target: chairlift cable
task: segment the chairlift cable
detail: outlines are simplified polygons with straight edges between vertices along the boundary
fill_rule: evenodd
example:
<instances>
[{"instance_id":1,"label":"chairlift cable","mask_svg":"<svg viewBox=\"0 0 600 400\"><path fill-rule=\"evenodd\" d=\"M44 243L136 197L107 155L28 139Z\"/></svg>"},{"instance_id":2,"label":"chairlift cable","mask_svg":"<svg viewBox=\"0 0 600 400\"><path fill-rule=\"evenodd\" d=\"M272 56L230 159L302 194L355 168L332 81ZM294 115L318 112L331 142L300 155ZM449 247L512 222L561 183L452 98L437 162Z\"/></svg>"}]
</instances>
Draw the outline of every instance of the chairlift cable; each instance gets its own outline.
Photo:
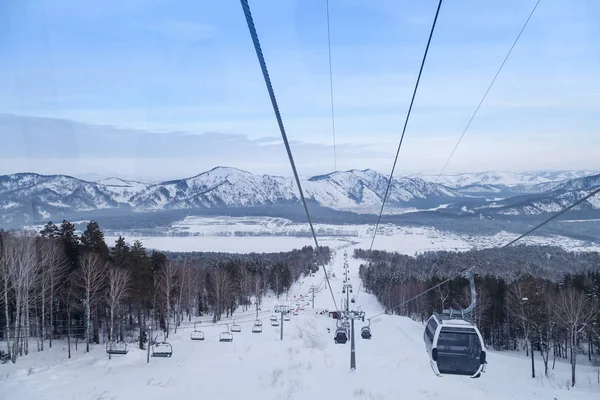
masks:
<instances>
[{"instance_id":1,"label":"chairlift cable","mask_svg":"<svg viewBox=\"0 0 600 400\"><path fill-rule=\"evenodd\" d=\"M329 0L326 0L327 29L328 47L329 71L330 89L331 111L332 134L333 138L334 167L334 172L337 171L337 164L336 145L335 124L334 101L333 77L332 70L331 42L330 23Z\"/></svg>"},{"instance_id":2,"label":"chairlift cable","mask_svg":"<svg viewBox=\"0 0 600 400\"><path fill-rule=\"evenodd\" d=\"M369 251L372 251L374 243L378 230L382 215L389 192L399 155L403 142L416 95L424 67L431 42L436 25L439 13L443 0L439 0L438 4L429 35L427 43L421 63L419 71L406 117L401 136L392 167L382 202L381 208L377 219ZM360 293L360 284L359 286L359 290L354 298L356 299Z\"/></svg>"},{"instance_id":3,"label":"chairlift cable","mask_svg":"<svg viewBox=\"0 0 600 400\"><path fill-rule=\"evenodd\" d=\"M251 12L248 0L240 0L244 12L250 35L252 39L257 57L263 76L282 138L298 189L299 193L307 218L316 247L317 253L321 254L320 248L307 204L292 153L287 136L274 91L260 43ZM324 263L323 264L323 269L335 308L338 309L337 304Z\"/></svg>"},{"instance_id":4,"label":"chairlift cable","mask_svg":"<svg viewBox=\"0 0 600 400\"><path fill-rule=\"evenodd\" d=\"M409 120L418 88L432 38L435 28L441 6L443 0L439 0L438 6L434 18L427 43L421 63L420 68L415 85L410 103L404 124L401 137L399 143L384 195L380 211L377 220L373 236L370 247L372 249L378 229L391 184L398 159L400 150L401 149Z\"/></svg>"},{"instance_id":5,"label":"chairlift cable","mask_svg":"<svg viewBox=\"0 0 600 400\"><path fill-rule=\"evenodd\" d=\"M561 210L523 234L505 244L499 248L503 249L513 244L527 236L576 206L594 196L600 193L600 187L598 187L580 199ZM470 267L463 270L455 275L412 297L393 307L387 310L390 311L402 306L441 286L446 283L461 276L466 272L472 269L474 267ZM376 318L386 313L384 312L374 315L371 319Z\"/></svg>"},{"instance_id":6,"label":"chairlift cable","mask_svg":"<svg viewBox=\"0 0 600 400\"><path fill-rule=\"evenodd\" d=\"M438 183L441 176L444 172L454 154L472 123L482 105L503 68L523 33L541 1L542 0L538 0L532 9L528 17L524 23L499 67L475 110L471 116L467 124L440 172L436 179L436 183ZM359 290L356 296L357 299L360 292L360 285ZM373 241L369 250L372 251ZM362 278L361 283L362 285Z\"/></svg>"},{"instance_id":7,"label":"chairlift cable","mask_svg":"<svg viewBox=\"0 0 600 400\"><path fill-rule=\"evenodd\" d=\"M538 0L532 10L521 29L497 71L494 77L487 88L477 107L471 116L467 124L440 172L436 179L436 183L438 183L441 176L444 172L454 154L472 123L482 105L495 82L524 31L537 8L541 0Z\"/></svg>"}]
</instances>

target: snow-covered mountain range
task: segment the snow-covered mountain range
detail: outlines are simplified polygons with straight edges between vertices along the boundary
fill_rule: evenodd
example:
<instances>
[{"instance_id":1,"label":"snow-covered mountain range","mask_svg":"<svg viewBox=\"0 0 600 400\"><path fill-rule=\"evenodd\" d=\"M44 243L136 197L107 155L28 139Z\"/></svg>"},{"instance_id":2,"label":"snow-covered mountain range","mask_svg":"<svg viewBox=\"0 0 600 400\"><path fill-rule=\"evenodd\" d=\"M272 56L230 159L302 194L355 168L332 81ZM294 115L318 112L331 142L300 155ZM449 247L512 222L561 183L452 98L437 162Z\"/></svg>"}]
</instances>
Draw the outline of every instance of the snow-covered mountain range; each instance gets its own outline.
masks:
<instances>
[{"instance_id":1,"label":"snow-covered mountain range","mask_svg":"<svg viewBox=\"0 0 600 400\"><path fill-rule=\"evenodd\" d=\"M127 212L149 212L153 211L278 206L300 203L299 196L293 178L269 175L255 175L249 172L229 167L217 167L193 177L156 183L144 183L116 178L108 178L93 182L63 175L42 175L31 173L22 173L0 176L0 222L6 224L26 223L52 218L57 219L66 214L117 209ZM454 175L452 179L443 179L446 185L425 180L428 176L395 178L390 187L386 211L392 213L435 209L442 205L454 204L449 210L463 209L460 204L470 204L471 211L509 215L528 215L556 211L578 198L594 187L600 186L600 175L563 179L586 174L585 171L544 173L537 177L531 174L482 173ZM387 184L387 176L369 169L336 172L312 177L302 182L306 197L313 205L335 210L359 213L378 213ZM580 209L600 209L600 199L590 199ZM512 196L506 197L508 187Z\"/></svg>"},{"instance_id":2,"label":"snow-covered mountain range","mask_svg":"<svg viewBox=\"0 0 600 400\"><path fill-rule=\"evenodd\" d=\"M115 178L111 178L90 182L63 175L43 175L27 173L0 176L0 217L5 223L18 220L31 221L39 219L55 218L67 212L125 208L129 208L133 211L146 211L281 205L299 203L299 196L293 178L268 175L254 175L249 172L229 167L217 167L211 170L189 178L149 184ZM370 170L351 170L313 177L302 182L306 198L314 204L331 209L360 212L374 212L380 206L388 179L380 173ZM418 178L400 178L393 180L388 196L390 208L415 207L421 205L435 205L460 199L464 195L445 186L426 182Z\"/></svg>"},{"instance_id":3,"label":"snow-covered mountain range","mask_svg":"<svg viewBox=\"0 0 600 400\"><path fill-rule=\"evenodd\" d=\"M474 185L489 185L509 187L525 187L554 182L562 182L600 173L600 171L576 170L572 171L555 171L521 172L489 171L484 172L451 174L447 174L439 176L435 174L427 174L427 173L411 175L411 177L419 178L431 182L436 182L454 188L459 188Z\"/></svg>"},{"instance_id":4,"label":"snow-covered mountain range","mask_svg":"<svg viewBox=\"0 0 600 400\"><path fill-rule=\"evenodd\" d=\"M565 181L540 184L536 185L539 191L537 194L513 197L499 201L496 201L474 209L481 211L485 211L494 210L492 212L507 215L535 215L539 214L557 212L585 196L591 191L600 187L600 174ZM577 209L587 211L596 210L600 210L600 195L596 195L581 204Z\"/></svg>"}]
</instances>

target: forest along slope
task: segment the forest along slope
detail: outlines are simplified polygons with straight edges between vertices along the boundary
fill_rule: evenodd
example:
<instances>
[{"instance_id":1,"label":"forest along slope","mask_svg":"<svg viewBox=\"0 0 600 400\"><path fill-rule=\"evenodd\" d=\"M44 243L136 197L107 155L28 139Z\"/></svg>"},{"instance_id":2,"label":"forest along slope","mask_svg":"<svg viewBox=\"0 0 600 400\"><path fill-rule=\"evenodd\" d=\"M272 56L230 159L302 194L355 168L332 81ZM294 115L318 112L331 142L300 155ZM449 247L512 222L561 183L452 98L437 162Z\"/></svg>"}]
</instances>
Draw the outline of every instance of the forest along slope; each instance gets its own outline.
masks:
<instances>
[{"instance_id":1,"label":"forest along slope","mask_svg":"<svg viewBox=\"0 0 600 400\"><path fill-rule=\"evenodd\" d=\"M357 339L357 371L349 371L350 346L333 344L334 320L318 313L324 309L333 310L333 302L320 269L315 275L302 278L292 286L286 298L265 297L262 310L263 334L250 333L254 315L240 312L237 320L243 331L235 334L233 343L218 343L218 335L225 327L213 327L205 318L201 318L206 341L192 342L189 337L192 326L187 323L168 339L173 346L173 357L165 359L152 359L146 365L146 353L133 347L129 354L108 360L102 346L93 346L91 353L85 355L81 346L70 361L66 359L66 352L58 346L51 350L21 358L17 364L0 365L0 398L13 400L118 399L151 399L182 398L197 395L206 398L234 399L319 399L328 398L387 399L407 398L416 399L442 398L447 399L596 399L600 394L600 386L596 382L596 372L588 365L578 366L578 386L569 389L569 365L559 359L549 378L530 379L530 360L522 353L504 353L490 352L488 370L479 380L450 376L439 378L432 373L422 339L423 325L404 317L383 314L372 321L373 340ZM270 310L278 303L293 305L297 302L305 309L284 324L284 341L279 341L279 328L269 325ZM331 283L338 305L341 300L342 267L344 249L351 255L353 247L337 248L332 264L327 267L332 274ZM367 316L381 313L382 309L373 295L362 292L355 305L367 312ZM358 268L361 260L350 258L351 283L357 287L359 283ZM315 310L310 307L310 285L315 287ZM539 359L537 369L543 368Z\"/></svg>"}]
</instances>

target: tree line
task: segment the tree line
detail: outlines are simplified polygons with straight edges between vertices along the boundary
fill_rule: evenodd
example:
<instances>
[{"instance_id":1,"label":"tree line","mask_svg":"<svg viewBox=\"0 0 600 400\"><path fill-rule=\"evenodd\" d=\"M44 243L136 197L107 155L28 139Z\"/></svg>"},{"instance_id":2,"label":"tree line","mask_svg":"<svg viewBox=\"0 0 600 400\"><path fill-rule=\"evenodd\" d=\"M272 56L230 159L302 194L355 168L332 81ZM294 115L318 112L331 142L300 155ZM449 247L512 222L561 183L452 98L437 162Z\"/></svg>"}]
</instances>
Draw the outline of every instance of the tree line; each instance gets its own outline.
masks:
<instances>
[{"instance_id":1,"label":"tree line","mask_svg":"<svg viewBox=\"0 0 600 400\"><path fill-rule=\"evenodd\" d=\"M468 268L474 274L477 292L477 305L470 318L478 327L487 346L497 350L523 350L532 360L532 377L535 377L535 353L542 357L545 376L554 368L556 358L568 359L571 365L571 384L575 386L576 376L577 354L583 354L597 367L600 384L600 255L596 252L570 252L547 246L518 246L513 248L477 250L462 253L441 251L423 253L414 257L383 251L355 250L354 257L366 260L360 267L360 274L365 290L374 294L389 312L407 316L423 322L433 313L451 308L458 309L466 308L470 301L469 283L465 276L451 280L411 301L407 301Z\"/></svg>"},{"instance_id":2,"label":"tree line","mask_svg":"<svg viewBox=\"0 0 600 400\"><path fill-rule=\"evenodd\" d=\"M0 350L0 362L11 360L14 364L20 356L27 355L34 345L37 351L43 351L46 345L52 348L54 340L66 340L69 358L72 344L77 347L80 341L88 352L90 344L111 341L136 342L142 350L151 339L149 331L161 331L165 338L180 325L184 318L191 320L192 316L211 315L214 322L231 315L240 305L246 309L253 303L260 305L264 295L270 291L279 296L290 288L291 284L303 274L314 271L331 257L327 247L318 252L309 246L290 252L241 255L222 253L166 253L147 250L138 239L129 245L121 235L111 247L106 244L104 234L96 221L90 221L80 235L71 222L64 220L59 226L49 221L40 232L0 231L0 340L7 345Z\"/></svg>"}]
</instances>

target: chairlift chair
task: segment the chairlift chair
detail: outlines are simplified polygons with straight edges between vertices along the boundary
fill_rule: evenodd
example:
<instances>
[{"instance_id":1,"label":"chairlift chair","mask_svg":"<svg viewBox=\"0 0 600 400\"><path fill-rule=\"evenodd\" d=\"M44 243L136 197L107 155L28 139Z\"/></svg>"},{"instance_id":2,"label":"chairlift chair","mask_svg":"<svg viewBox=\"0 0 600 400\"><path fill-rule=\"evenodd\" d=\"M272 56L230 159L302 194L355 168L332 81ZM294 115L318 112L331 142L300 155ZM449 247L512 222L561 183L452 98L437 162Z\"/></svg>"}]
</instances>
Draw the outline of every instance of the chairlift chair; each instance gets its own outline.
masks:
<instances>
[{"instance_id":1,"label":"chairlift chair","mask_svg":"<svg viewBox=\"0 0 600 400\"><path fill-rule=\"evenodd\" d=\"M221 332L219 335L219 342L232 342L233 340L233 335L229 330L229 326L227 323L227 331Z\"/></svg>"},{"instance_id":2,"label":"chairlift chair","mask_svg":"<svg viewBox=\"0 0 600 400\"><path fill-rule=\"evenodd\" d=\"M219 335L219 342L232 342L233 340L233 335L231 332L227 331L225 332L221 332Z\"/></svg>"},{"instance_id":3,"label":"chairlift chair","mask_svg":"<svg viewBox=\"0 0 600 400\"><path fill-rule=\"evenodd\" d=\"M287 312L284 316L284 321L291 321L291 318L289 314Z\"/></svg>"},{"instance_id":4,"label":"chairlift chair","mask_svg":"<svg viewBox=\"0 0 600 400\"><path fill-rule=\"evenodd\" d=\"M262 326L260 325L254 325L252 328L252 333L262 333Z\"/></svg>"},{"instance_id":5,"label":"chairlift chair","mask_svg":"<svg viewBox=\"0 0 600 400\"><path fill-rule=\"evenodd\" d=\"M231 332L241 332L241 326L235 324L235 320L234 319L233 325L231 327Z\"/></svg>"},{"instance_id":6,"label":"chairlift chair","mask_svg":"<svg viewBox=\"0 0 600 400\"><path fill-rule=\"evenodd\" d=\"M263 324L262 321L263 320L257 319L254 324L254 326L261 326L261 328Z\"/></svg>"},{"instance_id":7,"label":"chairlift chair","mask_svg":"<svg viewBox=\"0 0 600 400\"><path fill-rule=\"evenodd\" d=\"M168 358L172 356L172 352L173 353L171 344L167 343L169 342L155 342L152 346L152 357Z\"/></svg>"},{"instance_id":8,"label":"chairlift chair","mask_svg":"<svg viewBox=\"0 0 600 400\"><path fill-rule=\"evenodd\" d=\"M121 341L109 341L106 345L106 352L109 356L112 355L126 355L128 352L127 345L125 342Z\"/></svg>"},{"instance_id":9,"label":"chairlift chair","mask_svg":"<svg viewBox=\"0 0 600 400\"><path fill-rule=\"evenodd\" d=\"M200 341L204 340L204 333L198 329L197 325L201 323L199 322L195 322L194 325L194 330L192 331L190 336L191 340Z\"/></svg>"},{"instance_id":10,"label":"chairlift chair","mask_svg":"<svg viewBox=\"0 0 600 400\"><path fill-rule=\"evenodd\" d=\"M276 314L272 314L270 317L270 321L277 321L278 319Z\"/></svg>"},{"instance_id":11,"label":"chairlift chair","mask_svg":"<svg viewBox=\"0 0 600 400\"><path fill-rule=\"evenodd\" d=\"M279 326L279 321L277 319L273 320L271 318L271 326Z\"/></svg>"}]
</instances>

